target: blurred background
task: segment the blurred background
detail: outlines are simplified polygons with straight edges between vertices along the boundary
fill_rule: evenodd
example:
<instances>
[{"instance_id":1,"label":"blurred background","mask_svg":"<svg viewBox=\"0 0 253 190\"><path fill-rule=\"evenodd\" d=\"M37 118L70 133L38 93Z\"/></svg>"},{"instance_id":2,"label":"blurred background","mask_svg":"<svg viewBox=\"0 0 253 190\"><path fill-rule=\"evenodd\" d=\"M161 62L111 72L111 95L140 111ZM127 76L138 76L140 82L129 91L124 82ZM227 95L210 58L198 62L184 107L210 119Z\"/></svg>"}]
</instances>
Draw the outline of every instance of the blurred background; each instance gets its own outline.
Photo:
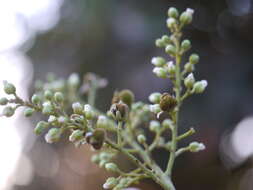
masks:
<instances>
[{"instance_id":1,"label":"blurred background","mask_svg":"<svg viewBox=\"0 0 253 190\"><path fill-rule=\"evenodd\" d=\"M194 96L187 100L183 109L180 129L182 133L193 125L198 132L192 139L204 142L207 147L206 151L196 154L187 153L177 160L173 178L178 190L253 190L253 184L253 34L253 0L247 0L127 0L123 1L113 0L1 0L0 5L0 80L8 80L16 85L18 94L25 99L29 97L34 79L45 79L46 73L53 72L60 77L66 77L73 72L78 72L80 76L87 72L94 72L108 79L109 85L100 92L97 105L101 110L108 110L113 90L128 88L134 91L137 99L148 102L147 98L150 93L156 91L163 92L168 90L169 86L168 81L156 78L151 72L153 67L150 63L151 57L163 55L162 50L155 47L154 41L167 32L165 21L168 7L175 6L181 11L189 7L195 9L193 25L186 29L185 35L192 40L193 50L201 55L201 61L197 68L197 79L207 79L209 83L208 90L202 96ZM34 121L25 119L20 111L13 119L0 118L0 189L7 190L96 190L101 189L107 174L89 161L91 153L86 146L76 150L73 145L59 144L50 145L45 143L43 137L35 137L32 131ZM160 188L150 181L145 181L137 187L143 190L154 190ZM166 159L166 154L160 154L156 159L164 167Z\"/></svg>"}]
</instances>

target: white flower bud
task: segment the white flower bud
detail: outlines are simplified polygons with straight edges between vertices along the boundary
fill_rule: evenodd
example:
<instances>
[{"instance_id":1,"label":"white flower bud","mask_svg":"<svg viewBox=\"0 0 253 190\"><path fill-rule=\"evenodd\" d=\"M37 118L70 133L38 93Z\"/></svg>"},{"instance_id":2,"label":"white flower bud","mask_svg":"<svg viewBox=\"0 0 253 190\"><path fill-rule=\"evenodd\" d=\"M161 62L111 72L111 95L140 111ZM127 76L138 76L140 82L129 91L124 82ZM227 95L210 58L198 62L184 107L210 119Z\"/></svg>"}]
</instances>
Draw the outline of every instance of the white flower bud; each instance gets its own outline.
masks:
<instances>
[{"instance_id":1,"label":"white flower bud","mask_svg":"<svg viewBox=\"0 0 253 190\"><path fill-rule=\"evenodd\" d=\"M167 73L165 69L164 68L156 67L153 69L153 73L158 77L162 78L166 78L167 77Z\"/></svg>"},{"instance_id":2,"label":"white flower bud","mask_svg":"<svg viewBox=\"0 0 253 190\"><path fill-rule=\"evenodd\" d=\"M177 18L179 15L178 10L176 8L172 7L170 7L168 11L168 16L173 18Z\"/></svg>"},{"instance_id":3,"label":"white flower bud","mask_svg":"<svg viewBox=\"0 0 253 190\"><path fill-rule=\"evenodd\" d=\"M197 142L193 142L189 144L190 151L193 152L198 152L204 150L206 148L204 144L202 143Z\"/></svg>"},{"instance_id":4,"label":"white flower bud","mask_svg":"<svg viewBox=\"0 0 253 190\"><path fill-rule=\"evenodd\" d=\"M189 62L184 65L184 70L189 73L189 72L193 72L194 70L194 65Z\"/></svg>"},{"instance_id":5,"label":"white flower bud","mask_svg":"<svg viewBox=\"0 0 253 190\"><path fill-rule=\"evenodd\" d=\"M201 81L196 82L193 87L193 92L198 94L199 93L203 93L206 88L208 84L209 83L205 80L201 80Z\"/></svg>"},{"instance_id":6,"label":"white flower bud","mask_svg":"<svg viewBox=\"0 0 253 190\"><path fill-rule=\"evenodd\" d=\"M180 16L180 22L185 25L188 24L190 24L192 21L192 19L194 11L193 9L187 8L186 11L183 12Z\"/></svg>"},{"instance_id":7,"label":"white flower bud","mask_svg":"<svg viewBox=\"0 0 253 190\"><path fill-rule=\"evenodd\" d=\"M92 107L88 104L87 103L84 107L84 113L87 120L90 120L94 118L95 117L95 113Z\"/></svg>"},{"instance_id":8,"label":"white flower bud","mask_svg":"<svg viewBox=\"0 0 253 190\"><path fill-rule=\"evenodd\" d=\"M172 120L168 119L166 119L162 122L162 126L166 128L171 128L172 129L173 128L173 124Z\"/></svg>"},{"instance_id":9,"label":"white flower bud","mask_svg":"<svg viewBox=\"0 0 253 190\"><path fill-rule=\"evenodd\" d=\"M60 139L61 135L61 129L59 128L51 128L45 136L45 139L47 143L51 143L56 142Z\"/></svg>"},{"instance_id":10,"label":"white flower bud","mask_svg":"<svg viewBox=\"0 0 253 190\"><path fill-rule=\"evenodd\" d=\"M83 112L83 106L78 102L76 102L72 104L72 108L74 113L77 114L81 115Z\"/></svg>"},{"instance_id":11,"label":"white flower bud","mask_svg":"<svg viewBox=\"0 0 253 190\"><path fill-rule=\"evenodd\" d=\"M69 77L67 82L70 87L72 87L76 88L80 83L80 79L77 73L72 73Z\"/></svg>"},{"instance_id":12,"label":"white flower bud","mask_svg":"<svg viewBox=\"0 0 253 190\"><path fill-rule=\"evenodd\" d=\"M60 92L56 92L54 95L54 100L58 103L62 103L64 101L64 97L62 93Z\"/></svg>"},{"instance_id":13,"label":"white flower bud","mask_svg":"<svg viewBox=\"0 0 253 190\"><path fill-rule=\"evenodd\" d=\"M165 65L166 61L164 58L160 57L153 57L151 61L151 63L157 67L161 67Z\"/></svg>"},{"instance_id":14,"label":"white flower bud","mask_svg":"<svg viewBox=\"0 0 253 190\"><path fill-rule=\"evenodd\" d=\"M106 189L111 189L115 187L118 183L118 180L116 178L112 177L110 177L110 179L109 177L103 185L103 188Z\"/></svg>"},{"instance_id":15,"label":"white flower bud","mask_svg":"<svg viewBox=\"0 0 253 190\"><path fill-rule=\"evenodd\" d=\"M174 45L169 44L169 45L166 46L165 51L167 53L172 56L174 56L176 52L176 49Z\"/></svg>"},{"instance_id":16,"label":"white flower bud","mask_svg":"<svg viewBox=\"0 0 253 190\"><path fill-rule=\"evenodd\" d=\"M146 137L142 134L141 134L137 136L137 139L140 144L142 144L146 142Z\"/></svg>"},{"instance_id":17,"label":"white flower bud","mask_svg":"<svg viewBox=\"0 0 253 190\"><path fill-rule=\"evenodd\" d=\"M150 131L154 132L158 132L160 128L160 123L158 121L154 120L153 119L150 123L149 127Z\"/></svg>"},{"instance_id":18,"label":"white flower bud","mask_svg":"<svg viewBox=\"0 0 253 190\"><path fill-rule=\"evenodd\" d=\"M101 114L98 118L97 123L97 127L100 128L107 128L110 124L108 118L102 115Z\"/></svg>"},{"instance_id":19,"label":"white flower bud","mask_svg":"<svg viewBox=\"0 0 253 190\"><path fill-rule=\"evenodd\" d=\"M114 163L106 163L105 165L105 169L110 172L117 172L119 170L117 165Z\"/></svg>"},{"instance_id":20,"label":"white flower bud","mask_svg":"<svg viewBox=\"0 0 253 190\"><path fill-rule=\"evenodd\" d=\"M149 96L149 101L153 103L158 104L160 102L161 94L162 93L155 92L153 93Z\"/></svg>"},{"instance_id":21,"label":"white flower bud","mask_svg":"<svg viewBox=\"0 0 253 190\"><path fill-rule=\"evenodd\" d=\"M149 108L150 112L157 114L162 111L161 110L161 109L159 104L153 104L155 105L150 105Z\"/></svg>"},{"instance_id":22,"label":"white flower bud","mask_svg":"<svg viewBox=\"0 0 253 190\"><path fill-rule=\"evenodd\" d=\"M167 27L171 29L177 24L175 23L177 23L175 18L170 17L170 18L167 19L166 24L167 22Z\"/></svg>"},{"instance_id":23,"label":"white flower bud","mask_svg":"<svg viewBox=\"0 0 253 190\"><path fill-rule=\"evenodd\" d=\"M57 121L57 120L56 116L52 115L50 115L48 119L48 123L53 123Z\"/></svg>"},{"instance_id":24,"label":"white flower bud","mask_svg":"<svg viewBox=\"0 0 253 190\"><path fill-rule=\"evenodd\" d=\"M168 73L171 74L175 74L176 67L175 66L173 62L174 61L171 61L167 63Z\"/></svg>"},{"instance_id":25,"label":"white flower bud","mask_svg":"<svg viewBox=\"0 0 253 190\"><path fill-rule=\"evenodd\" d=\"M67 122L69 120L64 116L59 116L58 119L57 119L60 124L63 124Z\"/></svg>"},{"instance_id":26,"label":"white flower bud","mask_svg":"<svg viewBox=\"0 0 253 190\"><path fill-rule=\"evenodd\" d=\"M191 73L184 79L184 83L186 87L190 89L191 88L192 88L195 82L195 79L193 73Z\"/></svg>"},{"instance_id":27,"label":"white flower bud","mask_svg":"<svg viewBox=\"0 0 253 190\"><path fill-rule=\"evenodd\" d=\"M69 137L69 141L73 142L81 140L84 136L84 132L80 130L74 130Z\"/></svg>"}]
</instances>

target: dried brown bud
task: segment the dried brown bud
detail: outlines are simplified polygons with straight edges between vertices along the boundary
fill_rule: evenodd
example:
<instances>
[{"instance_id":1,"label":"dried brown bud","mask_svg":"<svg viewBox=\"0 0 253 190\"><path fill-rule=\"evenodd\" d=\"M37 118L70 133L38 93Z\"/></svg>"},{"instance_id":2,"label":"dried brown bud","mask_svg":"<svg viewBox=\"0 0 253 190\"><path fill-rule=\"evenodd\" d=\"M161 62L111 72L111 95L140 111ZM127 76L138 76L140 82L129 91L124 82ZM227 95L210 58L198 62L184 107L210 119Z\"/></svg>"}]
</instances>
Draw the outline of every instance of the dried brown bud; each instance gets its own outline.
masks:
<instances>
[{"instance_id":1,"label":"dried brown bud","mask_svg":"<svg viewBox=\"0 0 253 190\"><path fill-rule=\"evenodd\" d=\"M110 111L114 117L116 119L114 120L121 121L125 121L127 119L128 115L129 109L127 105L121 101L118 103L116 103L111 106Z\"/></svg>"},{"instance_id":2,"label":"dried brown bud","mask_svg":"<svg viewBox=\"0 0 253 190\"><path fill-rule=\"evenodd\" d=\"M119 92L117 91L115 91L111 102L112 105L116 103L119 103L120 101Z\"/></svg>"},{"instance_id":3,"label":"dried brown bud","mask_svg":"<svg viewBox=\"0 0 253 190\"><path fill-rule=\"evenodd\" d=\"M100 129L97 129L93 132L88 132L85 136L87 143L91 144L93 148L98 150L99 149L101 148L104 142L105 137L105 133L104 130Z\"/></svg>"},{"instance_id":4,"label":"dried brown bud","mask_svg":"<svg viewBox=\"0 0 253 190\"><path fill-rule=\"evenodd\" d=\"M165 94L162 94L160 102L160 107L162 111L170 112L171 111L176 107L177 103L176 99L174 99L176 98L167 93L163 93Z\"/></svg>"}]
</instances>

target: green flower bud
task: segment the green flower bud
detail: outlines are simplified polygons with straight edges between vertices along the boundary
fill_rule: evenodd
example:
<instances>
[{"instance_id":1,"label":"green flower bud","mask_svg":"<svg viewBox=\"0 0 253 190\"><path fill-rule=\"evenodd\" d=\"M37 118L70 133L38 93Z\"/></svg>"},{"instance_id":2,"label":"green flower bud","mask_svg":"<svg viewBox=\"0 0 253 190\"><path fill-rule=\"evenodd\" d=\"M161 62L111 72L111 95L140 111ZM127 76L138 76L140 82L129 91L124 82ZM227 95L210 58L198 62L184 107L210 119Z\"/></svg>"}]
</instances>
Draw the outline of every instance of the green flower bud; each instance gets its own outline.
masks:
<instances>
[{"instance_id":1,"label":"green flower bud","mask_svg":"<svg viewBox=\"0 0 253 190\"><path fill-rule=\"evenodd\" d=\"M81 115L82 113L83 115L83 106L78 102L76 102L72 104L72 108L74 113L77 114Z\"/></svg>"},{"instance_id":2,"label":"green flower bud","mask_svg":"<svg viewBox=\"0 0 253 190\"><path fill-rule=\"evenodd\" d=\"M3 110L2 113L4 116L9 117L13 116L15 112L15 109L10 106L6 106Z\"/></svg>"},{"instance_id":3,"label":"green flower bud","mask_svg":"<svg viewBox=\"0 0 253 190\"><path fill-rule=\"evenodd\" d=\"M38 95L34 94L31 99L32 103L35 104L39 104L41 101L41 99Z\"/></svg>"},{"instance_id":4,"label":"green flower bud","mask_svg":"<svg viewBox=\"0 0 253 190\"><path fill-rule=\"evenodd\" d=\"M58 103L62 103L64 101L64 97L62 93L60 92L56 92L54 95L54 100Z\"/></svg>"},{"instance_id":5,"label":"green flower bud","mask_svg":"<svg viewBox=\"0 0 253 190\"><path fill-rule=\"evenodd\" d=\"M189 62L192 64L197 64L199 61L199 56L196 54L192 54L189 58Z\"/></svg>"},{"instance_id":6,"label":"green flower bud","mask_svg":"<svg viewBox=\"0 0 253 190\"><path fill-rule=\"evenodd\" d=\"M168 73L172 75L175 74L176 67L175 66L173 63L173 61L171 61L167 63L167 67Z\"/></svg>"},{"instance_id":7,"label":"green flower bud","mask_svg":"<svg viewBox=\"0 0 253 190\"><path fill-rule=\"evenodd\" d=\"M157 114L162 111L161 110L161 109L159 104L153 104L155 105L150 105L149 108L150 112Z\"/></svg>"},{"instance_id":8,"label":"green flower bud","mask_svg":"<svg viewBox=\"0 0 253 190\"><path fill-rule=\"evenodd\" d=\"M165 51L166 53L172 56L174 56L176 52L176 49L174 45L169 44L169 45L166 46Z\"/></svg>"},{"instance_id":9,"label":"green flower bud","mask_svg":"<svg viewBox=\"0 0 253 190\"><path fill-rule=\"evenodd\" d=\"M146 137L142 134L141 134L137 136L137 139L140 144L142 144L146 142Z\"/></svg>"},{"instance_id":10,"label":"green flower bud","mask_svg":"<svg viewBox=\"0 0 253 190\"><path fill-rule=\"evenodd\" d=\"M155 45L160 48L165 47L165 45L162 39L158 39L155 41Z\"/></svg>"},{"instance_id":11,"label":"green flower bud","mask_svg":"<svg viewBox=\"0 0 253 190\"><path fill-rule=\"evenodd\" d=\"M179 14L177 9L173 7L172 7L170 8L169 8L168 12L168 16L174 18L178 18Z\"/></svg>"},{"instance_id":12,"label":"green flower bud","mask_svg":"<svg viewBox=\"0 0 253 190\"><path fill-rule=\"evenodd\" d=\"M189 73L194 71L194 65L189 62L184 65L184 70Z\"/></svg>"},{"instance_id":13,"label":"green flower bud","mask_svg":"<svg viewBox=\"0 0 253 190\"><path fill-rule=\"evenodd\" d=\"M73 142L81 140L83 137L84 139L84 131L78 130L74 130L69 137L69 141Z\"/></svg>"},{"instance_id":14,"label":"green flower bud","mask_svg":"<svg viewBox=\"0 0 253 190\"><path fill-rule=\"evenodd\" d=\"M29 117L33 115L32 114L36 111L32 108L26 108L24 111L24 115L25 117Z\"/></svg>"},{"instance_id":15,"label":"green flower bud","mask_svg":"<svg viewBox=\"0 0 253 190\"><path fill-rule=\"evenodd\" d=\"M16 92L16 88L13 84L6 82L8 81L3 81L4 89L5 93L8 94L15 94Z\"/></svg>"},{"instance_id":16,"label":"green flower bud","mask_svg":"<svg viewBox=\"0 0 253 190\"><path fill-rule=\"evenodd\" d=\"M157 67L161 67L165 65L166 64L166 60L162 57L153 57L151 61L151 63Z\"/></svg>"},{"instance_id":17,"label":"green flower bud","mask_svg":"<svg viewBox=\"0 0 253 190\"><path fill-rule=\"evenodd\" d=\"M118 180L116 178L112 177L110 177L110 179L109 177L103 185L103 188L106 189L111 189L115 187L118 183Z\"/></svg>"},{"instance_id":18,"label":"green flower bud","mask_svg":"<svg viewBox=\"0 0 253 190\"><path fill-rule=\"evenodd\" d=\"M165 128L173 128L173 124L172 120L168 119L166 119L162 122L162 126Z\"/></svg>"},{"instance_id":19,"label":"green flower bud","mask_svg":"<svg viewBox=\"0 0 253 190\"><path fill-rule=\"evenodd\" d=\"M167 78L167 73L166 69L158 67L155 67L153 70L153 72L157 77L162 78Z\"/></svg>"},{"instance_id":20,"label":"green flower bud","mask_svg":"<svg viewBox=\"0 0 253 190\"><path fill-rule=\"evenodd\" d=\"M44 93L44 95L45 99L50 100L53 98L53 94L50 90L46 90Z\"/></svg>"},{"instance_id":21,"label":"green flower bud","mask_svg":"<svg viewBox=\"0 0 253 190\"><path fill-rule=\"evenodd\" d=\"M161 94L162 93L155 92L153 93L149 96L149 101L153 103L158 104L160 102Z\"/></svg>"},{"instance_id":22,"label":"green flower bud","mask_svg":"<svg viewBox=\"0 0 253 190\"><path fill-rule=\"evenodd\" d=\"M42 113L46 115L52 115L54 112L54 108L51 103L52 102L46 102L44 103L43 104Z\"/></svg>"},{"instance_id":23,"label":"green flower bud","mask_svg":"<svg viewBox=\"0 0 253 190\"><path fill-rule=\"evenodd\" d=\"M67 82L70 87L77 88L80 83L80 79L77 73L72 73L69 77Z\"/></svg>"},{"instance_id":24,"label":"green flower bud","mask_svg":"<svg viewBox=\"0 0 253 190\"><path fill-rule=\"evenodd\" d=\"M34 132L36 135L40 135L45 129L49 127L49 124L47 122L43 121L39 121L36 126L34 130Z\"/></svg>"},{"instance_id":25,"label":"green flower bud","mask_svg":"<svg viewBox=\"0 0 253 190\"><path fill-rule=\"evenodd\" d=\"M128 105L128 107L131 107L132 103L133 103L135 98L133 92L127 89L120 91L118 95L119 95L120 100L124 102L124 103Z\"/></svg>"},{"instance_id":26,"label":"green flower bud","mask_svg":"<svg viewBox=\"0 0 253 190\"><path fill-rule=\"evenodd\" d=\"M97 155L93 155L91 158L91 161L96 164L99 164L100 160L99 155L95 154ZM73 141L72 140L72 142L73 142Z\"/></svg>"},{"instance_id":27,"label":"green flower bud","mask_svg":"<svg viewBox=\"0 0 253 190\"><path fill-rule=\"evenodd\" d=\"M195 79L193 73L190 73L184 80L184 84L187 88L191 89L193 86L195 82Z\"/></svg>"},{"instance_id":28,"label":"green flower bud","mask_svg":"<svg viewBox=\"0 0 253 190\"><path fill-rule=\"evenodd\" d=\"M171 40L167 35L163 35L161 39L165 45L167 45L173 42Z\"/></svg>"},{"instance_id":29,"label":"green flower bud","mask_svg":"<svg viewBox=\"0 0 253 190\"><path fill-rule=\"evenodd\" d=\"M201 151L205 149L205 145L202 143L197 142L193 142L189 144L189 148L191 152L197 152Z\"/></svg>"},{"instance_id":30,"label":"green flower bud","mask_svg":"<svg viewBox=\"0 0 253 190\"><path fill-rule=\"evenodd\" d=\"M183 40L181 44L181 47L184 52L188 51L191 47L191 42L187 39L185 40Z\"/></svg>"},{"instance_id":31,"label":"green flower bud","mask_svg":"<svg viewBox=\"0 0 253 190\"><path fill-rule=\"evenodd\" d=\"M6 105L8 103L8 99L4 97L2 98L0 98L0 105Z\"/></svg>"},{"instance_id":32,"label":"green flower bud","mask_svg":"<svg viewBox=\"0 0 253 190\"><path fill-rule=\"evenodd\" d=\"M51 128L45 136L45 139L47 143L53 143L59 141L62 132L60 128Z\"/></svg>"},{"instance_id":33,"label":"green flower bud","mask_svg":"<svg viewBox=\"0 0 253 190\"><path fill-rule=\"evenodd\" d=\"M161 97L160 103L159 104L162 111L170 112L171 111L176 107L177 103L176 99L174 97L167 93L164 93Z\"/></svg>"},{"instance_id":34,"label":"green flower bud","mask_svg":"<svg viewBox=\"0 0 253 190\"><path fill-rule=\"evenodd\" d=\"M192 19L194 11L193 9L187 8L186 11L181 14L179 19L182 24L185 25L190 24L192 21Z\"/></svg>"},{"instance_id":35,"label":"green flower bud","mask_svg":"<svg viewBox=\"0 0 253 190\"><path fill-rule=\"evenodd\" d=\"M96 124L98 128L107 128L110 124L110 122L108 118L102 115L98 117L97 124Z\"/></svg>"},{"instance_id":36,"label":"green flower bud","mask_svg":"<svg viewBox=\"0 0 253 190\"><path fill-rule=\"evenodd\" d=\"M119 170L118 166L114 163L108 163L106 164L105 165L105 169L110 172L115 172L119 171Z\"/></svg>"},{"instance_id":37,"label":"green flower bud","mask_svg":"<svg viewBox=\"0 0 253 190\"><path fill-rule=\"evenodd\" d=\"M99 167L101 168L105 166L106 162L107 163L109 162L105 160L101 160L99 163Z\"/></svg>"},{"instance_id":38,"label":"green flower bud","mask_svg":"<svg viewBox=\"0 0 253 190\"><path fill-rule=\"evenodd\" d=\"M150 131L154 132L158 132L160 129L160 123L158 121L154 120L153 120L151 121L150 122L150 123L149 127Z\"/></svg>"},{"instance_id":39,"label":"green flower bud","mask_svg":"<svg viewBox=\"0 0 253 190\"><path fill-rule=\"evenodd\" d=\"M91 120L95 117L95 113L93 109L90 105L86 104L84 107L84 113L87 120Z\"/></svg>"},{"instance_id":40,"label":"green flower bud","mask_svg":"<svg viewBox=\"0 0 253 190\"><path fill-rule=\"evenodd\" d=\"M166 22L167 23L167 27L170 29L172 29L176 26L177 22L175 18L168 18Z\"/></svg>"},{"instance_id":41,"label":"green flower bud","mask_svg":"<svg viewBox=\"0 0 253 190\"><path fill-rule=\"evenodd\" d=\"M206 88L208 84L206 80L203 80L196 82L193 87L193 92L198 94L199 93L203 93Z\"/></svg>"}]
</instances>

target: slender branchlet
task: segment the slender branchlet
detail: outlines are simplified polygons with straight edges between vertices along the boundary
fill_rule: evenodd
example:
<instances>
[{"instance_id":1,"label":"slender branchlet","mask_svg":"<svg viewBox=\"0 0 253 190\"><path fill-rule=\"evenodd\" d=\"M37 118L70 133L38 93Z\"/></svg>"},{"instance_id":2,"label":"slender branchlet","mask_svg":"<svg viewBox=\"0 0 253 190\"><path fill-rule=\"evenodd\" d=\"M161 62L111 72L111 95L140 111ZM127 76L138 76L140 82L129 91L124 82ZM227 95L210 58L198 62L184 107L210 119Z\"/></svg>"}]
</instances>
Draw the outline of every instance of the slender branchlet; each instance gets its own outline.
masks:
<instances>
[{"instance_id":1,"label":"slender branchlet","mask_svg":"<svg viewBox=\"0 0 253 190\"><path fill-rule=\"evenodd\" d=\"M193 73L195 68L199 61L199 56L194 53L189 55L186 63L182 63L182 57L186 55L191 48L191 44L190 40L184 38L182 30L192 22L193 14L193 10L188 8L183 13L179 14L178 9L171 7L168 12L167 26L169 30L169 34L157 39L155 43L157 47L163 48L169 58L157 57L152 58L151 63L155 66L153 70L154 74L160 78L166 79L172 83L173 87L170 91L161 93L157 92L152 93L149 97L151 104L147 104L142 102L136 102L134 95L130 90L123 90L115 92L112 100L112 104L108 112L104 113L95 108L95 98L98 89L106 86L107 81L94 74L89 73L85 75L82 82L77 74L71 74L67 80L57 78L50 73L46 82L37 81L35 84L35 92L29 100L23 100L16 92L16 86L4 80L4 91L8 96L0 99L0 105L5 106L1 116L12 117L18 108L23 107L24 116L29 117L36 112L43 114L49 118L45 121L40 121L35 125L34 132L38 135L44 135L46 142L53 143L59 141L63 133L69 134L69 141L78 147L85 144L90 145L93 149L98 150L96 154L92 156L91 161L104 168L109 172L115 173L117 177L109 177L103 185L104 189L120 190L140 182L141 179L149 178L153 180L165 190L175 190L176 188L172 181L173 168L176 158L186 152L197 152L205 149L204 144L197 142L191 142L187 147L178 147L178 142L195 133L195 129L191 128L183 134L179 134L178 130L179 126L180 110L185 99L194 94L203 93L207 85L207 80L196 81ZM161 168L156 162L152 156L153 151L158 148L163 148L168 152L167 165L165 169ZM121 167L116 164L115 158L119 153L127 158L136 167L125 171ZM150 142L144 133L149 131L154 134L154 138ZM171 138L165 141L165 134L171 134ZM162 121L161 114L165 116ZM148 129L143 128L148 125Z\"/></svg>"}]
</instances>

